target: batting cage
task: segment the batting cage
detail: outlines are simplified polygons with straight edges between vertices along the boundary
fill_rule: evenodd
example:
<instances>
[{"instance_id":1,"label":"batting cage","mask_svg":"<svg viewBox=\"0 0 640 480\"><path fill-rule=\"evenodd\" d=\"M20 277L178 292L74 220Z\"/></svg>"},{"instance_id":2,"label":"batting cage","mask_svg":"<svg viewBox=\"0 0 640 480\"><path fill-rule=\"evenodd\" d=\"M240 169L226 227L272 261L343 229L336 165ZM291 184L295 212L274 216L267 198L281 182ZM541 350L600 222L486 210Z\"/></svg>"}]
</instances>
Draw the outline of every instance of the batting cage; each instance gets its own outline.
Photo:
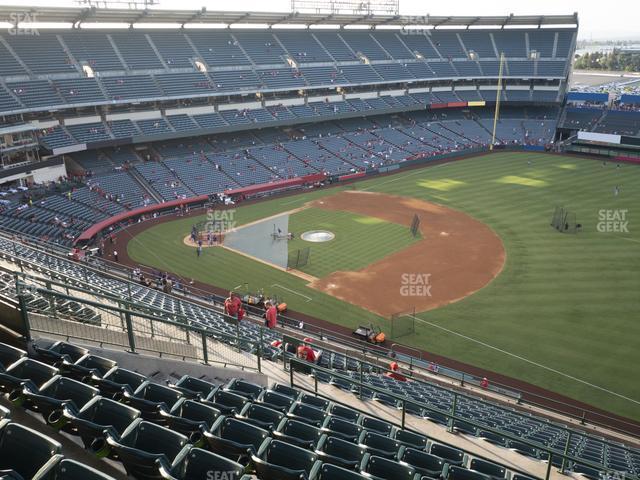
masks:
<instances>
[{"instance_id":1,"label":"batting cage","mask_svg":"<svg viewBox=\"0 0 640 480\"><path fill-rule=\"evenodd\" d=\"M580 229L581 225L577 223L575 212L571 212L563 207L556 206L552 215L551 226L561 233L576 233Z\"/></svg>"},{"instance_id":2,"label":"batting cage","mask_svg":"<svg viewBox=\"0 0 640 480\"><path fill-rule=\"evenodd\" d=\"M391 327L391 339L395 340L407 335L411 335L415 333L415 308L410 312L399 312L392 315L390 319Z\"/></svg>"},{"instance_id":3,"label":"batting cage","mask_svg":"<svg viewBox=\"0 0 640 480\"><path fill-rule=\"evenodd\" d=\"M227 248L282 268L287 268L289 264L288 242L291 237L289 230L289 212L232 229L225 234L224 245Z\"/></svg>"},{"instance_id":4,"label":"batting cage","mask_svg":"<svg viewBox=\"0 0 640 480\"><path fill-rule=\"evenodd\" d=\"M227 231L227 227L223 222L207 221L198 222L192 226L191 238L202 241L204 245L211 244L220 244L224 243L224 239Z\"/></svg>"},{"instance_id":5,"label":"batting cage","mask_svg":"<svg viewBox=\"0 0 640 480\"><path fill-rule=\"evenodd\" d=\"M299 269L305 266L309 263L310 253L310 247L307 247L290 251L288 257L287 268L292 269Z\"/></svg>"}]
</instances>

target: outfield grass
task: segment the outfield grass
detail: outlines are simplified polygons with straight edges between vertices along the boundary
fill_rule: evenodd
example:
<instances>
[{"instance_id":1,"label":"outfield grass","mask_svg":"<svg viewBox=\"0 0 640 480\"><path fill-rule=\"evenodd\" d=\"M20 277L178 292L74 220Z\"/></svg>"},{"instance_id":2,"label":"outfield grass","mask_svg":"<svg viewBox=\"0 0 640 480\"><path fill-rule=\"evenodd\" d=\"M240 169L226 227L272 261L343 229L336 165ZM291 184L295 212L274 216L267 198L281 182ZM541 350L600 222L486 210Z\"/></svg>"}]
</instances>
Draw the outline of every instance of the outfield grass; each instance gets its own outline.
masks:
<instances>
[{"instance_id":1,"label":"outfield grass","mask_svg":"<svg viewBox=\"0 0 640 480\"><path fill-rule=\"evenodd\" d=\"M502 238L508 257L503 271L490 285L461 301L420 315L415 335L401 338L402 342L530 382L628 417L640 419L640 383L638 379L640 324L636 319L640 306L640 167L625 165L618 169L611 162L605 167L598 161L537 154L500 153L358 182L358 188L438 202L467 213L490 226ZM205 249L204 257L197 260L194 250L181 242L195 220L185 219L153 227L129 242L129 255L140 262L227 288L249 281L252 287L287 288L312 299L281 291L291 308L351 327L372 320L389 329L387 320L306 287L303 280L219 249ZM303 205L308 200L337 192L336 188L263 202L238 209L237 222L244 223ZM549 225L553 209L558 204L575 211L584 231L576 235L556 233ZM629 233L600 233L597 229L600 210L627 210ZM620 185L620 195L614 196L614 185Z\"/></svg>"},{"instance_id":2,"label":"outfield grass","mask_svg":"<svg viewBox=\"0 0 640 480\"><path fill-rule=\"evenodd\" d=\"M299 249L310 247L309 263L299 269L313 276L321 278L335 271L352 271L360 269L390 254L403 249L421 238L412 236L408 227L388 222L379 218L360 215L344 211L331 211L318 208L309 208L289 215L289 231L296 233L296 238L289 242L289 252L294 252ZM311 243L303 240L299 237L303 232L320 229L329 231L335 234L335 238L329 242Z\"/></svg>"}]
</instances>

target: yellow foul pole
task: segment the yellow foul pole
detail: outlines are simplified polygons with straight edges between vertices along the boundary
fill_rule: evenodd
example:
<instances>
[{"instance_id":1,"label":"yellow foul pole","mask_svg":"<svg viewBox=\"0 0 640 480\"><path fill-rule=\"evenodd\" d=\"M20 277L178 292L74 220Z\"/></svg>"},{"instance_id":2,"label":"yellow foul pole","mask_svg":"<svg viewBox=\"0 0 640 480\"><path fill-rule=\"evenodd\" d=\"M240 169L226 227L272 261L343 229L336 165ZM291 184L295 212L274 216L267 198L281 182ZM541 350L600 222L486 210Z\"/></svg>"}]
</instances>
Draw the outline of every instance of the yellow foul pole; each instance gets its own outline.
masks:
<instances>
[{"instance_id":1,"label":"yellow foul pole","mask_svg":"<svg viewBox=\"0 0 640 480\"><path fill-rule=\"evenodd\" d=\"M498 121L502 89L502 80L504 60L504 52L502 52L500 56L499 72L496 99L493 128L491 145L490 146L490 150L493 150L495 142L496 137L497 121Z\"/></svg>"}]
</instances>

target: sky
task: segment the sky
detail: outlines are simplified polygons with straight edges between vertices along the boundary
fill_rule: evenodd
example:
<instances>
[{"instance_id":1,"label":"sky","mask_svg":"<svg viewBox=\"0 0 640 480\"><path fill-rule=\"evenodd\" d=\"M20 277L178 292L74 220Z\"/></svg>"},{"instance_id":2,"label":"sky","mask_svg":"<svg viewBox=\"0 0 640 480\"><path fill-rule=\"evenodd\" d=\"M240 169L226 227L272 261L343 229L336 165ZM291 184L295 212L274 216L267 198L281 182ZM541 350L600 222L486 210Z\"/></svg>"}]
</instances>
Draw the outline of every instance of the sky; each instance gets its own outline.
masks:
<instances>
[{"instance_id":1,"label":"sky","mask_svg":"<svg viewBox=\"0 0 640 480\"><path fill-rule=\"evenodd\" d=\"M488 15L536 15L571 14L578 12L580 20L579 38L590 40L640 40L640 0L611 0L607 1L583 0L495 0L489 1L467 0L453 0L446 2L428 2L424 0L400 0L400 13L406 15L460 15L465 16ZM261 11L288 12L292 9L290 0L234 0L230 9L230 2L215 0L158 0L160 8L177 9L198 9L204 6L209 10ZM24 7L36 5L59 6L78 6L73 0L0 0L0 4Z\"/></svg>"}]
</instances>

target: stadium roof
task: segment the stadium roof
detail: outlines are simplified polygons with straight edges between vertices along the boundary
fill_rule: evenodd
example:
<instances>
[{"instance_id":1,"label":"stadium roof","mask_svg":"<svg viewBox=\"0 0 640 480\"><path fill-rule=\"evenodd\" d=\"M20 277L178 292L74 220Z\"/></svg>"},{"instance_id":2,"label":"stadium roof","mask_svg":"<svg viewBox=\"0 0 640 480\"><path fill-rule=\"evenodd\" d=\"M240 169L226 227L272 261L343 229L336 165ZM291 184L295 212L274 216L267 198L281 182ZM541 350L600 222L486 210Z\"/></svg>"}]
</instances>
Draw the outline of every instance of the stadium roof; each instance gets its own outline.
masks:
<instances>
[{"instance_id":1,"label":"stadium roof","mask_svg":"<svg viewBox=\"0 0 640 480\"><path fill-rule=\"evenodd\" d=\"M353 25L367 25L375 27L381 25L400 26L449 27L498 27L525 26L538 27L556 25L578 25L578 15L524 16L428 16L347 14L254 12L210 11L204 7L199 10L171 10L156 8L148 8L143 10L87 7L36 7L0 5L0 21L10 23L18 22L58 23L78 26L82 24L119 23L140 26L147 24L177 24L181 25L206 24L220 24L231 25L235 24L278 25L300 25L304 26L321 25L336 25L341 27Z\"/></svg>"}]
</instances>

